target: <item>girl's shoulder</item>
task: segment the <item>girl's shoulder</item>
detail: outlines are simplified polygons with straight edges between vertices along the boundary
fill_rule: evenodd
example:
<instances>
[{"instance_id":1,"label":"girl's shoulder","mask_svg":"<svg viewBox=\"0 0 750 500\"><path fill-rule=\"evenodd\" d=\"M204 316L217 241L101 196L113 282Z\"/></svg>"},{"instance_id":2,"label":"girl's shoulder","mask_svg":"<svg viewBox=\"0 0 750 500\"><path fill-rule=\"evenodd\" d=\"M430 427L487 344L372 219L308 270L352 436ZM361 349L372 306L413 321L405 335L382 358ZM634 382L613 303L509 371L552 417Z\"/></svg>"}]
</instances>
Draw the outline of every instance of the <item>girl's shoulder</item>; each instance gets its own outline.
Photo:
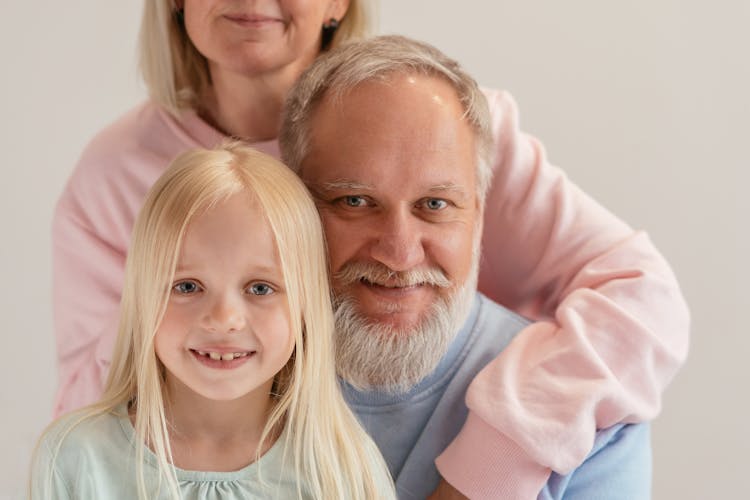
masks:
<instances>
[{"instance_id":1,"label":"girl's shoulder","mask_svg":"<svg viewBox=\"0 0 750 500\"><path fill-rule=\"evenodd\" d=\"M75 462L83 457L89 457L102 454L102 450L115 449L120 454L124 451L123 447L131 445L130 440L122 428L121 421L123 415L116 409L105 411L93 412L89 410L79 410L62 416L50 424L40 439L39 448L48 450L54 454L57 462Z\"/></svg>"},{"instance_id":2,"label":"girl's shoulder","mask_svg":"<svg viewBox=\"0 0 750 500\"><path fill-rule=\"evenodd\" d=\"M80 411L65 415L51 424L40 439L32 469L31 488L33 498L98 498L121 499L137 497L135 450L135 433L123 407L109 411L96 413ZM239 470L230 472L190 471L178 468L174 470L183 498L205 499L214 498L297 498L298 480L303 499L313 499L304 478L297 477L291 450L287 445L288 433L285 432L259 460ZM158 479L159 472L154 454L148 448L145 452L143 468L146 490L153 494L153 498L166 498L167 491Z\"/></svg>"},{"instance_id":3,"label":"girl's shoulder","mask_svg":"<svg viewBox=\"0 0 750 500\"><path fill-rule=\"evenodd\" d=\"M115 411L94 412L87 410L80 410L63 416L56 420L44 431L35 451L31 473L31 486L32 498L67 498L84 498L88 495L113 490L118 491L132 481L131 462L128 458L132 453L132 446L121 424L121 416Z\"/></svg>"}]
</instances>

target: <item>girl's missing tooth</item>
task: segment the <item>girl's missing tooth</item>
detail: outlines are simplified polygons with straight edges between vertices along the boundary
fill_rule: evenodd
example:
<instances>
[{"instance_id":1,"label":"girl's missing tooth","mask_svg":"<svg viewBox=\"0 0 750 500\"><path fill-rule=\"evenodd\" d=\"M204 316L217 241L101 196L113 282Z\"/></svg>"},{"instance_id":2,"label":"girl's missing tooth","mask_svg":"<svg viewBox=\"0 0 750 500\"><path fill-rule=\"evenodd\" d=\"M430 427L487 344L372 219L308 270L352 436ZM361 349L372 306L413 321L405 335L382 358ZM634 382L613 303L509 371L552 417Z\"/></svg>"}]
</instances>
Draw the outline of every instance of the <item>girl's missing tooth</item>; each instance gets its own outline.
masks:
<instances>
[{"instance_id":1,"label":"girl's missing tooth","mask_svg":"<svg viewBox=\"0 0 750 500\"><path fill-rule=\"evenodd\" d=\"M118 337L104 395L98 403L57 420L44 432L35 454L30 489L32 498L362 498L395 498L385 463L340 396L335 374L332 340L333 324L322 230L314 204L300 180L278 161L234 142L213 150L199 150L180 155L152 188L135 224L127 261Z\"/></svg>"}]
</instances>

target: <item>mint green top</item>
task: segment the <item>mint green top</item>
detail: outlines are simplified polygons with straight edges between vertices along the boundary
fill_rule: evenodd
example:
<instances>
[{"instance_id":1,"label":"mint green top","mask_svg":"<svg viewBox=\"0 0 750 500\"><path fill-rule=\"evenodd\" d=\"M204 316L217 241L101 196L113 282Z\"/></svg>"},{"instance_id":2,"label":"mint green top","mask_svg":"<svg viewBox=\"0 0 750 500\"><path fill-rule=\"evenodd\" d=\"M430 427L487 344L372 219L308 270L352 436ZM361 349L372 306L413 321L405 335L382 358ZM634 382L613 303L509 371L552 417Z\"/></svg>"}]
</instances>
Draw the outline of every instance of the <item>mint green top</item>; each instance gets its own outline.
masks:
<instances>
[{"instance_id":1,"label":"mint green top","mask_svg":"<svg viewBox=\"0 0 750 500\"><path fill-rule=\"evenodd\" d=\"M42 437L34 461L31 478L31 499L38 499L138 499L135 460L135 432L123 406L118 411L89 418L70 429L70 425L81 417L74 413L55 422ZM297 498L296 478L290 455L284 456L285 431L274 445L257 461L237 471L225 472L190 471L177 468L176 472L182 499L209 500L218 499ZM149 498L166 500L169 496L165 483L158 494L158 479L157 458L150 450L146 450L144 472ZM312 498L304 484L302 488L303 498ZM53 464L54 451L62 438L61 446ZM262 470L263 485L258 479L258 467Z\"/></svg>"}]
</instances>

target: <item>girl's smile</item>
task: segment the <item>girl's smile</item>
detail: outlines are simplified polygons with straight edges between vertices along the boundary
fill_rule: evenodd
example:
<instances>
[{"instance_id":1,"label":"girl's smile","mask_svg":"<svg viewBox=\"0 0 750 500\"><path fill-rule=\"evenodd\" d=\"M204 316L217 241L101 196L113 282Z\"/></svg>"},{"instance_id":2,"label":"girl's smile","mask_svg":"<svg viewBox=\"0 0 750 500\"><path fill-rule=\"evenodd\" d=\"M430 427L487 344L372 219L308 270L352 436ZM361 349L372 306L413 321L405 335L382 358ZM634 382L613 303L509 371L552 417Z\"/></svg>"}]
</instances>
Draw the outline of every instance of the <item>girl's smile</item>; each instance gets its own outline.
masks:
<instances>
[{"instance_id":1,"label":"girl's smile","mask_svg":"<svg viewBox=\"0 0 750 500\"><path fill-rule=\"evenodd\" d=\"M228 352L206 351L190 349L190 351L198 361L211 368L226 369L235 368L250 360L256 353L256 351L232 351Z\"/></svg>"},{"instance_id":2,"label":"girl's smile","mask_svg":"<svg viewBox=\"0 0 750 500\"><path fill-rule=\"evenodd\" d=\"M270 386L275 376L288 362L294 348L283 276L273 233L259 204L249 193L235 194L197 214L188 225L179 254L166 312L154 339L157 356L166 368L167 383L180 382L179 386L207 399L229 401L254 393L267 399ZM173 396L180 397L181 391L173 391Z\"/></svg>"}]
</instances>

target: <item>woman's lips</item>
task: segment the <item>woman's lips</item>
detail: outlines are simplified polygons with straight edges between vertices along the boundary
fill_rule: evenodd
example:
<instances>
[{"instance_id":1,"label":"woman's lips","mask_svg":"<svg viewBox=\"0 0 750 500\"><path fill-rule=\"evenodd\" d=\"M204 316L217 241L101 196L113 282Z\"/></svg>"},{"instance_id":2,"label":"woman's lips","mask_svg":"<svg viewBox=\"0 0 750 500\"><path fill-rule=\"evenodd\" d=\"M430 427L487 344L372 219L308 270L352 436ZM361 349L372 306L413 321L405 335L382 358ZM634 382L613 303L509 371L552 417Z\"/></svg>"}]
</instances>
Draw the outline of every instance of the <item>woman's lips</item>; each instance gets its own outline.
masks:
<instances>
[{"instance_id":1,"label":"woman's lips","mask_svg":"<svg viewBox=\"0 0 750 500\"><path fill-rule=\"evenodd\" d=\"M247 27L260 27L283 22L283 20L275 17L258 14L252 14L248 15L244 14L230 14L223 17L236 24Z\"/></svg>"}]
</instances>

